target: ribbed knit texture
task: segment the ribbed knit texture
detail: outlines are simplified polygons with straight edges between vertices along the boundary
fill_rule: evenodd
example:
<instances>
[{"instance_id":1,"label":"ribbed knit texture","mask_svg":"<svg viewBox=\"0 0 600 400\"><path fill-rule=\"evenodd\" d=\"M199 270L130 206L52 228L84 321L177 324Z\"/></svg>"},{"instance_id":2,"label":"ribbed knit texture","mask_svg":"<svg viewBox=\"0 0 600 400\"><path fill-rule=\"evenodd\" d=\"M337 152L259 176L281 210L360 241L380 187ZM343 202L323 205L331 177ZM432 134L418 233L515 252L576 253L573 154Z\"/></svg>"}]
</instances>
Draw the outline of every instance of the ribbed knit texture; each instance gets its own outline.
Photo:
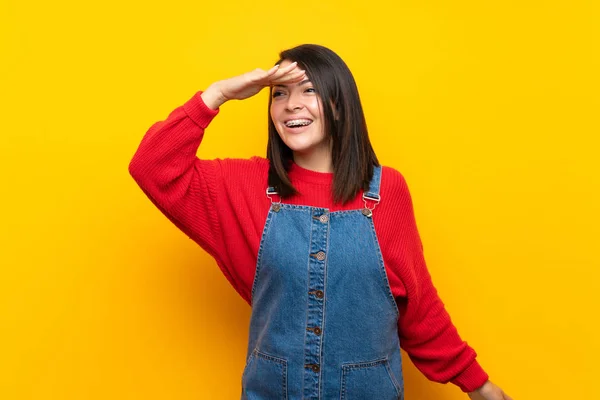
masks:
<instances>
[{"instance_id":1,"label":"ribbed knit texture","mask_svg":"<svg viewBox=\"0 0 600 400\"><path fill-rule=\"evenodd\" d=\"M130 173L148 197L174 224L215 258L218 265L233 287L249 304L259 246L266 217L270 207L270 201L265 195L269 163L265 158L200 160L196 155L206 128L219 111L207 108L198 92L182 106L177 108L165 120L153 124L144 137L129 166ZM431 380L443 383L452 382L465 391L472 391L484 384L488 377L476 360L476 353L460 338L433 285L424 259L422 246L415 220L410 194L403 176L393 168L383 167L380 192L381 202L373 211L373 219L391 289L400 310L399 329L401 345L421 372ZM286 203L328 208L332 211L363 208L362 193L347 205L334 204L331 193L333 174L309 171L294 164L288 175L300 194L285 200Z\"/></svg>"}]
</instances>

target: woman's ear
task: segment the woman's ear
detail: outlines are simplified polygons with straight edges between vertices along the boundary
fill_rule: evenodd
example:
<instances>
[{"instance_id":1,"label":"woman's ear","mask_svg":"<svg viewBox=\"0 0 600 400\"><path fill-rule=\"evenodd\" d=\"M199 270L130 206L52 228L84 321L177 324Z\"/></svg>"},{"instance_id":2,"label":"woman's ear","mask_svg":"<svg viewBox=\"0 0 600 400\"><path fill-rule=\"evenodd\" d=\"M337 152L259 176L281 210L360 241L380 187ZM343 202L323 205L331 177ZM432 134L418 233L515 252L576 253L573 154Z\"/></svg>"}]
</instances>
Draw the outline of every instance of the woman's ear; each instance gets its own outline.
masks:
<instances>
[{"instance_id":1,"label":"woman's ear","mask_svg":"<svg viewBox=\"0 0 600 400\"><path fill-rule=\"evenodd\" d=\"M332 99L330 102L330 103L332 111L334 116L334 120L337 121L339 120L339 113L338 108L336 104Z\"/></svg>"}]
</instances>

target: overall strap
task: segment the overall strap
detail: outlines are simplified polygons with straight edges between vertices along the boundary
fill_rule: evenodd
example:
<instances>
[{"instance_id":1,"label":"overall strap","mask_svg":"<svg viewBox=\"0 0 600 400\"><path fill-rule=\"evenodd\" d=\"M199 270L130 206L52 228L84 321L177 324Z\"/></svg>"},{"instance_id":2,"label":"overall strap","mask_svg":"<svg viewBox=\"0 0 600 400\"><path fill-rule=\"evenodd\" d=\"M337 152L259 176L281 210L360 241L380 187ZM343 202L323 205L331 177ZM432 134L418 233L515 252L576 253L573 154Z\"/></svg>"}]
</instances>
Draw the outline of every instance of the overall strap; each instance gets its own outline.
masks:
<instances>
[{"instance_id":1,"label":"overall strap","mask_svg":"<svg viewBox=\"0 0 600 400\"><path fill-rule=\"evenodd\" d=\"M373 175L369 185L369 190L363 194L363 198L370 199L377 201L381 200L380 199L379 192L380 192L381 170L381 166L374 166Z\"/></svg>"},{"instance_id":2,"label":"overall strap","mask_svg":"<svg viewBox=\"0 0 600 400\"><path fill-rule=\"evenodd\" d=\"M363 199L365 206L363 210L363 214L368 217L372 217L372 212L379 203L381 199L379 194L380 190L381 174L381 166L374 166L373 175L369 185L369 190L363 193ZM372 204L370 208L367 200Z\"/></svg>"},{"instance_id":3,"label":"overall strap","mask_svg":"<svg viewBox=\"0 0 600 400\"><path fill-rule=\"evenodd\" d=\"M266 190L266 194L267 198L271 201L271 209L276 212L279 212L281 208L281 196L279 195L274 187L269 186ZM272 196L276 196L280 198L278 201L274 200Z\"/></svg>"}]
</instances>

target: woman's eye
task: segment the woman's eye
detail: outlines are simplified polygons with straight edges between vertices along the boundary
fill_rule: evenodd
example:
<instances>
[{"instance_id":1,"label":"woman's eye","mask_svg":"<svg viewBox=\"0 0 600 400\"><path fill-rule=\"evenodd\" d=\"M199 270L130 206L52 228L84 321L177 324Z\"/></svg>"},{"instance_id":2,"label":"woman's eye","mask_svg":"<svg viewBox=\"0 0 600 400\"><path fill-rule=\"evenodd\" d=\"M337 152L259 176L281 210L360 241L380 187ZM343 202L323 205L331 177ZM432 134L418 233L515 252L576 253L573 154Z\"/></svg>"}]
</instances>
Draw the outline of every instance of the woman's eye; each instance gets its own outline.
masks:
<instances>
[{"instance_id":1,"label":"woman's eye","mask_svg":"<svg viewBox=\"0 0 600 400\"><path fill-rule=\"evenodd\" d=\"M310 93L314 93L316 92L314 88L308 88L307 87L306 92Z\"/></svg>"},{"instance_id":2,"label":"woman's eye","mask_svg":"<svg viewBox=\"0 0 600 400\"><path fill-rule=\"evenodd\" d=\"M272 96L273 98L278 97L283 95L283 92L279 91L274 91L272 94Z\"/></svg>"}]
</instances>

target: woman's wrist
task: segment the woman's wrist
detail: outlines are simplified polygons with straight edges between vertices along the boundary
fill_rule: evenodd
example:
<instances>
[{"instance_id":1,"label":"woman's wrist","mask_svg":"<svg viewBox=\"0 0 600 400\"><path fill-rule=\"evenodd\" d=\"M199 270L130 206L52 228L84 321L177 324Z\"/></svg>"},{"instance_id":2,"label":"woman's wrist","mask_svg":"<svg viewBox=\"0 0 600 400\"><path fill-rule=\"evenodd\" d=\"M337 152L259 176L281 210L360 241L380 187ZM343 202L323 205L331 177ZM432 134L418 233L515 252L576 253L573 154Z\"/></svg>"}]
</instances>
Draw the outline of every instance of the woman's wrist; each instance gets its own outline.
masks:
<instances>
[{"instance_id":1,"label":"woman's wrist","mask_svg":"<svg viewBox=\"0 0 600 400\"><path fill-rule=\"evenodd\" d=\"M202 92L201 97L204 102L208 108L215 110L219 108L222 104L226 102L226 100L223 96L219 89L212 83L206 90Z\"/></svg>"}]
</instances>

